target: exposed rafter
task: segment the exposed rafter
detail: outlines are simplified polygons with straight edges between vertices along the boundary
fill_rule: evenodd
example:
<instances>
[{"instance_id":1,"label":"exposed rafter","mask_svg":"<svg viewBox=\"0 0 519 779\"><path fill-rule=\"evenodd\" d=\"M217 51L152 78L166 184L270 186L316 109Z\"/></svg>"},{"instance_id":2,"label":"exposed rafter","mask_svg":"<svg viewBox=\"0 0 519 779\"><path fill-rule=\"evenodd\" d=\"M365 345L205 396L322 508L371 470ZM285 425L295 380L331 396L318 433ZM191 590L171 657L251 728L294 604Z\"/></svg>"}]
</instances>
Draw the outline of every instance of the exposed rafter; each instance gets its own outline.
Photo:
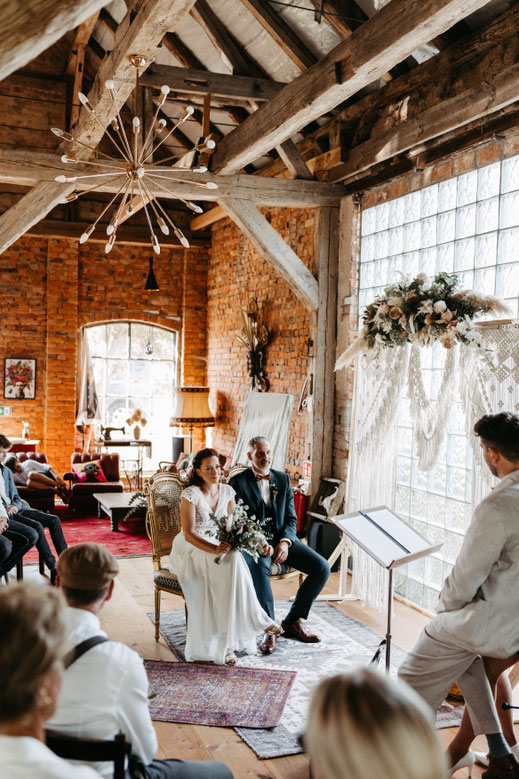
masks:
<instances>
[{"instance_id":1,"label":"exposed rafter","mask_svg":"<svg viewBox=\"0 0 519 779\"><path fill-rule=\"evenodd\" d=\"M242 0L242 2L264 28L278 44L289 58L303 71L317 62L317 58L300 39L281 16L278 14L266 0Z\"/></svg>"},{"instance_id":2,"label":"exposed rafter","mask_svg":"<svg viewBox=\"0 0 519 779\"><path fill-rule=\"evenodd\" d=\"M471 12L484 5L487 0L430 0L425 3L417 3L413 0L393 0L363 25L348 40L341 43L319 62L284 88L268 103L261 107L223 140L213 157L214 170L232 172L257 159L305 126L359 91L436 34L440 34Z\"/></svg>"}]
</instances>

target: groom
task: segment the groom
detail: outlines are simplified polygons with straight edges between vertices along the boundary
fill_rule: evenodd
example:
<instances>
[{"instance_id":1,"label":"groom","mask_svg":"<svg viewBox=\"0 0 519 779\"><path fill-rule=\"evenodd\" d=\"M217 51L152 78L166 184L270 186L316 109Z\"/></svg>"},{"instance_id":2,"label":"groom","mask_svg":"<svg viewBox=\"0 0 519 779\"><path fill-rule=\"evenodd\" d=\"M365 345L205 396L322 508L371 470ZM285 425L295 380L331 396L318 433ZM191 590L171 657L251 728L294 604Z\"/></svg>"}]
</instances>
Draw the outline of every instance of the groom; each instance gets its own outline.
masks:
<instances>
[{"instance_id":1,"label":"groom","mask_svg":"<svg viewBox=\"0 0 519 779\"><path fill-rule=\"evenodd\" d=\"M306 619L313 603L327 581L330 571L328 563L324 558L296 538L296 517L290 478L283 472L270 469L271 453L268 440L260 435L249 440L247 454L251 467L231 478L229 483L235 491L237 499L241 499L269 535L274 548L271 555L259 557L256 563L248 553L243 554L251 572L258 600L266 612L274 619L274 602L270 581L271 563L285 563L307 575L297 594L292 607L282 623L285 638L290 638L306 643L320 642L318 637L307 632L299 620ZM276 650L276 636L266 633L259 650L266 655Z\"/></svg>"}]
</instances>

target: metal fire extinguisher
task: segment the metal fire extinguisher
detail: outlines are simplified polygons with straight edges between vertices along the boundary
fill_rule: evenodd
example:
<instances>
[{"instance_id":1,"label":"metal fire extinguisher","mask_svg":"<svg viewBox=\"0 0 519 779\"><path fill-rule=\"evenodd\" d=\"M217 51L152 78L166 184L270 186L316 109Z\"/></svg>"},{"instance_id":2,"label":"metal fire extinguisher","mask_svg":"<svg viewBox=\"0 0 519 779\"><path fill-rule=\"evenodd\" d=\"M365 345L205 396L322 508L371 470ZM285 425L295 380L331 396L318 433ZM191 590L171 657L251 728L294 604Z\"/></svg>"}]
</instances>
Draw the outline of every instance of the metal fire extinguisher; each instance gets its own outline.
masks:
<instances>
[{"instance_id":1,"label":"metal fire extinguisher","mask_svg":"<svg viewBox=\"0 0 519 779\"><path fill-rule=\"evenodd\" d=\"M298 487L294 489L294 503L297 520L296 532L298 537L304 537L306 534L306 515L307 497L302 488Z\"/></svg>"}]
</instances>

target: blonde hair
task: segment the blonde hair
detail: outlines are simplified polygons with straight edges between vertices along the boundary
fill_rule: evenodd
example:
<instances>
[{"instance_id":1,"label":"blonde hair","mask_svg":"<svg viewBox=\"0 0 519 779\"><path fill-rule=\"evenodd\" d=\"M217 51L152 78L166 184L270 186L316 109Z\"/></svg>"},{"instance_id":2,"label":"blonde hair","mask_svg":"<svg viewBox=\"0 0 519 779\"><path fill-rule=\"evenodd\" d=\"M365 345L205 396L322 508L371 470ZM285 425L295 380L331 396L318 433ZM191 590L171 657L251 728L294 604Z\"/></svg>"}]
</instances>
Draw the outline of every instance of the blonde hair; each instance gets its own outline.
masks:
<instances>
[{"instance_id":1,"label":"blonde hair","mask_svg":"<svg viewBox=\"0 0 519 779\"><path fill-rule=\"evenodd\" d=\"M64 603L61 593L54 589L31 584L17 584L0 588L0 722L14 721L32 710L36 704L38 692L47 673L61 661L65 634L64 613Z\"/></svg>"},{"instance_id":2,"label":"blonde hair","mask_svg":"<svg viewBox=\"0 0 519 779\"><path fill-rule=\"evenodd\" d=\"M307 729L304 741L316 779L365 779L369 777L383 777L387 779L443 779L446 775L446 763L440 743L434 730L432 713L420 697L404 683L392 680L372 669L360 669L355 672L325 679L317 688L312 699Z\"/></svg>"}]
</instances>

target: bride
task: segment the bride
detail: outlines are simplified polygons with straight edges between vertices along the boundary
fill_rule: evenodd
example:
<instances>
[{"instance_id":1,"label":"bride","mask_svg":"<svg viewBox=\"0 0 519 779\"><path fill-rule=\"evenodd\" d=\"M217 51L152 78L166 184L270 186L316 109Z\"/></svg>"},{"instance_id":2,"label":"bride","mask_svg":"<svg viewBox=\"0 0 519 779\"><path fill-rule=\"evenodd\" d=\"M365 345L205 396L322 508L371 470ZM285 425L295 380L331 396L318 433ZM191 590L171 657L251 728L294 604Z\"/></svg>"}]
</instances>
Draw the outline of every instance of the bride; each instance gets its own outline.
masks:
<instances>
[{"instance_id":1,"label":"bride","mask_svg":"<svg viewBox=\"0 0 519 779\"><path fill-rule=\"evenodd\" d=\"M193 461L191 475L183 492L180 508L182 530L174 539L168 568L177 575L186 600L188 614L185 656L187 661L211 661L233 665L236 661L235 649L256 652L256 634L262 631L280 634L282 630L261 607L256 595L250 571L240 551L232 549L227 542L218 543L208 532L214 527L209 515L232 515L235 507L235 490L229 485L219 483L220 467L217 451L207 448L196 453ZM220 565L215 564L215 555L226 553ZM265 542L262 554L272 554L272 548Z\"/></svg>"}]
</instances>

